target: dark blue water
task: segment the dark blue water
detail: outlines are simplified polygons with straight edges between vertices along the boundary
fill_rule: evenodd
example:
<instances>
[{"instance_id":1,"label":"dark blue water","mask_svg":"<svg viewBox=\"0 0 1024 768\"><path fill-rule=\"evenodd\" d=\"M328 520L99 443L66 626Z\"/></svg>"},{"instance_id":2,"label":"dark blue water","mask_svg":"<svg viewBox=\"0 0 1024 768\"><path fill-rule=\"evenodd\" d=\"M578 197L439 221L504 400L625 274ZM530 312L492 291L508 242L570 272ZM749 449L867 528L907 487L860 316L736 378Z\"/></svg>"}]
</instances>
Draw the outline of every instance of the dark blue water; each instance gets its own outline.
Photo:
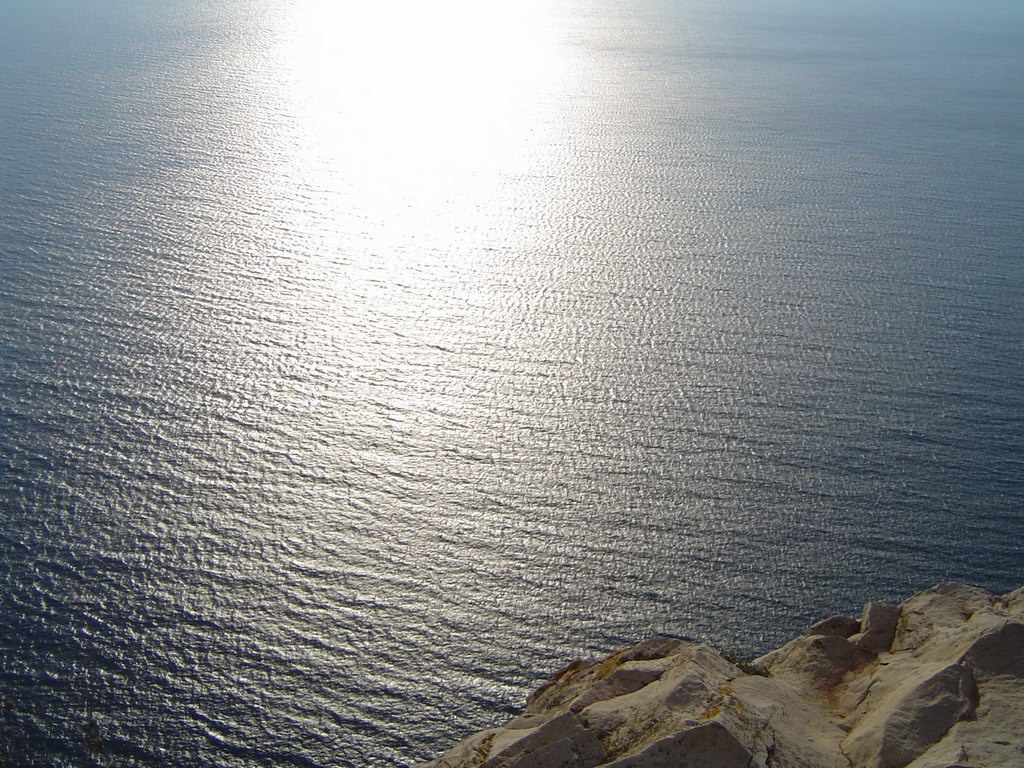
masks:
<instances>
[{"instance_id":1,"label":"dark blue water","mask_svg":"<svg viewBox=\"0 0 1024 768\"><path fill-rule=\"evenodd\" d=\"M350 9L313 1L0 0L0 694L5 700L0 760L13 765L400 766L437 754L465 733L503 719L552 668L658 631L702 637L742 655L762 652L829 611L856 612L865 599L898 599L940 580L965 580L1001 593L1024 583L1024 150L1024 10L1011 3L778 4L564 0L482 8L459 2Z\"/></svg>"}]
</instances>

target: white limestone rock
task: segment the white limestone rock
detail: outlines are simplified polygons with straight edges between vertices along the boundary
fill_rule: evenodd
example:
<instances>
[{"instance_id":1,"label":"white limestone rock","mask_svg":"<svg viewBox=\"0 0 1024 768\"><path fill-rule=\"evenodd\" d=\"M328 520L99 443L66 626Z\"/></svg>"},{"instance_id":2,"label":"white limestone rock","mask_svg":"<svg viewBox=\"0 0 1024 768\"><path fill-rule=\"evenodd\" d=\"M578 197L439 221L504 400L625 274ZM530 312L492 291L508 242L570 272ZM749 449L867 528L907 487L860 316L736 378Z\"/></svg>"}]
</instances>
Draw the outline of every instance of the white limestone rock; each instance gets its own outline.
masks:
<instances>
[{"instance_id":1,"label":"white limestone rock","mask_svg":"<svg viewBox=\"0 0 1024 768\"><path fill-rule=\"evenodd\" d=\"M848 638L860 631L860 621L854 618L845 616L831 616L815 623L806 631L803 634L807 636L820 635L835 636Z\"/></svg>"},{"instance_id":2,"label":"white limestone rock","mask_svg":"<svg viewBox=\"0 0 1024 768\"><path fill-rule=\"evenodd\" d=\"M909 764L909 768L946 768L952 765L961 765L973 768L992 766L1024 766L1024 718L1022 714L1020 683L1007 679L984 682L980 687L980 701L975 717L956 723L942 739L920 757Z\"/></svg>"},{"instance_id":3,"label":"white limestone rock","mask_svg":"<svg viewBox=\"0 0 1024 768\"><path fill-rule=\"evenodd\" d=\"M1007 675L1018 679L1024 677L1024 621L1006 619L996 622L982 631L962 654L960 662L970 667L979 678L985 680L998 676Z\"/></svg>"},{"instance_id":4,"label":"white limestone rock","mask_svg":"<svg viewBox=\"0 0 1024 768\"><path fill-rule=\"evenodd\" d=\"M935 669L932 665L906 673L891 689L880 685L881 692L871 691L864 705L865 712L843 743L842 748L852 764L869 768L903 768L939 741L954 724L974 714L978 700L978 690L970 669L959 663Z\"/></svg>"},{"instance_id":5,"label":"white limestone rock","mask_svg":"<svg viewBox=\"0 0 1024 768\"><path fill-rule=\"evenodd\" d=\"M903 603L895 637L890 649L894 653L910 650L915 656L926 655L933 645L939 648L939 657L946 653L947 638L954 640L963 636L965 625L975 614L991 611L996 601L994 596L983 590L966 585L943 583L916 594Z\"/></svg>"},{"instance_id":6,"label":"white limestone rock","mask_svg":"<svg viewBox=\"0 0 1024 768\"><path fill-rule=\"evenodd\" d=\"M940 584L895 606L869 602L860 621L836 616L815 624L801 636L750 664L739 666L704 644L660 636L610 655L599 662L575 662L562 669L529 698L525 712L505 725L473 736L423 768L809 768L1021 768L1024 764L1024 587L1001 597L964 585Z\"/></svg>"},{"instance_id":7,"label":"white limestone rock","mask_svg":"<svg viewBox=\"0 0 1024 768\"><path fill-rule=\"evenodd\" d=\"M488 757L493 740L501 733L503 729L496 728L479 732L457 744L443 755L427 764L433 768L465 768L469 766L480 766Z\"/></svg>"},{"instance_id":8,"label":"white limestone rock","mask_svg":"<svg viewBox=\"0 0 1024 768\"><path fill-rule=\"evenodd\" d=\"M889 650L894 638L900 614L900 607L878 602L872 602L865 605L861 627L861 632L848 638L850 643L860 649L876 655Z\"/></svg>"},{"instance_id":9,"label":"white limestone rock","mask_svg":"<svg viewBox=\"0 0 1024 768\"><path fill-rule=\"evenodd\" d=\"M600 742L592 731L583 727L576 717L570 714L562 714L548 720L538 727L518 730L505 729L493 739L489 755L482 768L590 768L605 761L606 754Z\"/></svg>"},{"instance_id":10,"label":"white limestone rock","mask_svg":"<svg viewBox=\"0 0 1024 768\"><path fill-rule=\"evenodd\" d=\"M607 768L661 768L665 766L684 766L688 768L749 768L753 756L737 739L731 731L718 722L712 721L693 726L664 737L645 747L637 753L626 756L607 764Z\"/></svg>"}]
</instances>

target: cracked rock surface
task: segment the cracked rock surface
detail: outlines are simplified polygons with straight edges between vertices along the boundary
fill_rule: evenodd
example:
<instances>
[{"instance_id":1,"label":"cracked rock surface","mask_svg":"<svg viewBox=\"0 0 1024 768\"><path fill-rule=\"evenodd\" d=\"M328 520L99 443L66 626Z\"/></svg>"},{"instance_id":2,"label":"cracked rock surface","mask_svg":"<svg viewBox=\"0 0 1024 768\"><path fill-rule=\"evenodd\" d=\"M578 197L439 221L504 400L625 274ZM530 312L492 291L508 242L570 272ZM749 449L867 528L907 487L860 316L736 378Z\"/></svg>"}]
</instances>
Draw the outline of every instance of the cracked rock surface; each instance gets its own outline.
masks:
<instances>
[{"instance_id":1,"label":"cracked rock surface","mask_svg":"<svg viewBox=\"0 0 1024 768\"><path fill-rule=\"evenodd\" d=\"M895 606L869 602L861 618L827 617L779 649L740 667L704 643L657 636L595 662L574 662L558 672L530 697L524 713L503 726L475 734L423 768L863 768L1020 768L1024 765L1024 587L1001 597L960 584L940 584Z\"/></svg>"}]
</instances>

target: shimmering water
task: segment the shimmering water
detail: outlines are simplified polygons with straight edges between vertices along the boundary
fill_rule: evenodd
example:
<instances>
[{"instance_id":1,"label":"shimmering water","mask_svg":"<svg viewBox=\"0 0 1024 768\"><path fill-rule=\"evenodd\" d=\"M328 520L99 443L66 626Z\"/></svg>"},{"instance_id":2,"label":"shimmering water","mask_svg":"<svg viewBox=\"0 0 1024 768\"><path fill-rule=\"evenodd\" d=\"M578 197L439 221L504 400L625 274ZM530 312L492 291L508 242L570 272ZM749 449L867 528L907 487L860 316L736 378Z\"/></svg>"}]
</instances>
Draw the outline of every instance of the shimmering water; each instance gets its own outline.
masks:
<instances>
[{"instance_id":1,"label":"shimmering water","mask_svg":"<svg viewBox=\"0 0 1024 768\"><path fill-rule=\"evenodd\" d=\"M999 592L1024 583L1024 251L1024 11L1018 3L765 3L637 0L563 0L505 5L389 2L352 10L313 0L0 0L0 692L6 701L0 757L13 765L85 765L92 736L95 760L142 766L381 766L413 763L508 715L540 678L569 659L662 631L710 639L741 654L760 652L827 611L854 611L865 598L899 598L940 579L968 580Z\"/></svg>"}]
</instances>

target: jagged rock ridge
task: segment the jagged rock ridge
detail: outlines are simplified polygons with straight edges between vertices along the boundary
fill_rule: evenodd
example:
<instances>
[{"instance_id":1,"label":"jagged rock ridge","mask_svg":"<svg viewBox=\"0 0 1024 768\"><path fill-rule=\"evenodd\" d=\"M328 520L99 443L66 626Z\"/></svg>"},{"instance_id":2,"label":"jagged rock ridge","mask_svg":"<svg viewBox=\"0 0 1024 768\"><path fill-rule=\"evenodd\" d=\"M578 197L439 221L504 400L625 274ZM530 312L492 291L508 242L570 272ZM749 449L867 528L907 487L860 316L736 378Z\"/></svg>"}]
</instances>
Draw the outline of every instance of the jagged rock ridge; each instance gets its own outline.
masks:
<instances>
[{"instance_id":1,"label":"jagged rock ridge","mask_svg":"<svg viewBox=\"0 0 1024 768\"><path fill-rule=\"evenodd\" d=\"M860 619L833 616L815 624L799 637L748 665L738 665L707 645L669 637L656 637L595 662L574 662L559 671L530 697L524 713L504 726L480 732L422 768L862 768L1021 768L1024 764L1024 587L1001 597L964 585L940 584L895 606L870 602Z\"/></svg>"}]
</instances>

